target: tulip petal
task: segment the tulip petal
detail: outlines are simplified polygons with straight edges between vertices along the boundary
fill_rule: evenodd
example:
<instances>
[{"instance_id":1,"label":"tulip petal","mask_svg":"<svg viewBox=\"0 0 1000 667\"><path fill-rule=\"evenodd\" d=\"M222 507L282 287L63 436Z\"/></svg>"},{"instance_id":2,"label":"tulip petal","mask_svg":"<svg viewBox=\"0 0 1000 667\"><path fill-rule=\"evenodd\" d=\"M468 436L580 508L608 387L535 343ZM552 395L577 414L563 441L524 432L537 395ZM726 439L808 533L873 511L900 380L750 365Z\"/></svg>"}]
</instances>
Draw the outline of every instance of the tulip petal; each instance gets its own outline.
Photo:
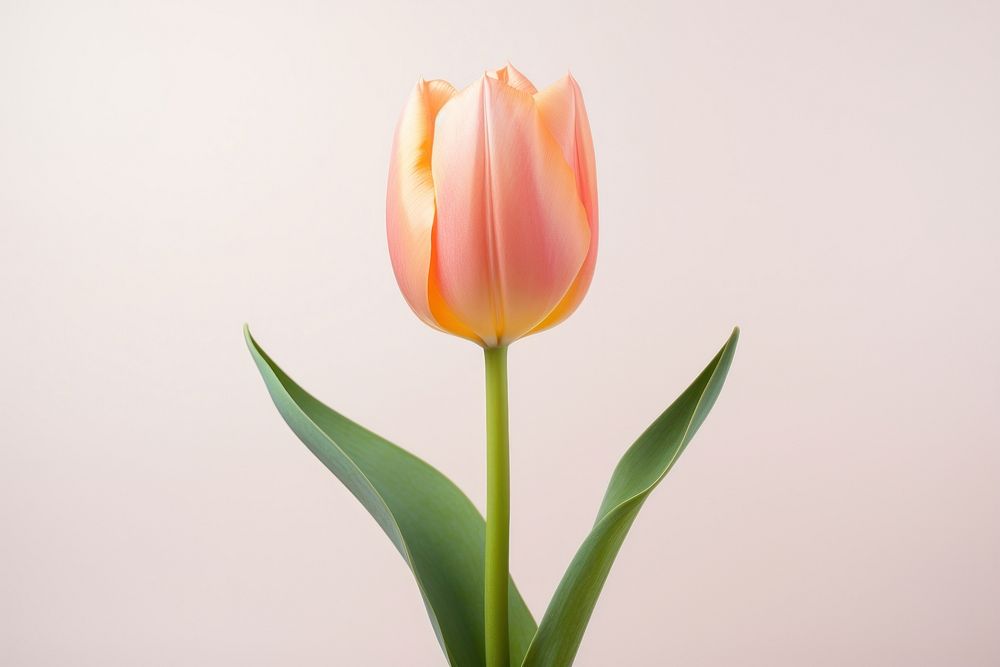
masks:
<instances>
[{"instance_id":1,"label":"tulip petal","mask_svg":"<svg viewBox=\"0 0 1000 667\"><path fill-rule=\"evenodd\" d=\"M545 124L561 148L564 156L574 173L580 198L586 211L591 234L587 257L574 283L561 301L545 319L533 329L532 333L554 326L569 316L578 306L587 292L592 279L596 262L598 239L598 208L596 170L593 145L589 122L579 85L571 75L567 76L534 96L536 105Z\"/></svg>"},{"instance_id":2,"label":"tulip petal","mask_svg":"<svg viewBox=\"0 0 1000 667\"><path fill-rule=\"evenodd\" d=\"M512 65L509 63L503 67L487 73L492 78L499 80L516 89L533 95L538 91L529 79Z\"/></svg>"},{"instance_id":3,"label":"tulip petal","mask_svg":"<svg viewBox=\"0 0 1000 667\"><path fill-rule=\"evenodd\" d=\"M433 182L437 198L437 218L433 234L432 277L448 307L488 346L504 345L528 333L558 305L576 278L590 247L590 229L585 210L577 194L576 179L553 136L545 126L531 96L487 75L453 98L438 114L432 159Z\"/></svg>"},{"instance_id":4,"label":"tulip petal","mask_svg":"<svg viewBox=\"0 0 1000 667\"><path fill-rule=\"evenodd\" d=\"M404 109L397 126L391 157L386 204L386 222L390 256L397 281L408 304L421 319L432 326L463 335L469 334L468 330L457 325L462 331L456 331L442 323L440 319L452 320L443 311L440 318L435 316L435 299L429 292L429 282L432 236L435 214L435 199L431 168L431 157L434 135L435 119L442 106L457 93L448 82L439 80L427 81L421 80L415 87Z\"/></svg>"}]
</instances>

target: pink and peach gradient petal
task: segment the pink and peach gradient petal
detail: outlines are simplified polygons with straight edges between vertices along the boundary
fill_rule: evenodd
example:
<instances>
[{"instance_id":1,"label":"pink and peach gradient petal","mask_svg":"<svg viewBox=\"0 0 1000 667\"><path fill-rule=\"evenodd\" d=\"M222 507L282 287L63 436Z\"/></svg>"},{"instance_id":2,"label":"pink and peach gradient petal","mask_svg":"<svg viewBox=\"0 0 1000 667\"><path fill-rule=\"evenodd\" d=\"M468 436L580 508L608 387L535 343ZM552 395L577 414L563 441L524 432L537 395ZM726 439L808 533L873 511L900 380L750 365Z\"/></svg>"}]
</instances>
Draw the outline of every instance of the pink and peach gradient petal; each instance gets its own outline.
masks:
<instances>
[{"instance_id":1,"label":"pink and peach gradient petal","mask_svg":"<svg viewBox=\"0 0 1000 667\"><path fill-rule=\"evenodd\" d=\"M437 200L437 217L433 238L433 270L444 302L487 346L504 345L530 332L558 306L580 272L591 244L591 229L577 190L576 177L563 156L563 151L544 124L531 95L490 76L483 76L480 81L453 97L438 115L431 165Z\"/></svg>"},{"instance_id":2,"label":"pink and peach gradient petal","mask_svg":"<svg viewBox=\"0 0 1000 667\"><path fill-rule=\"evenodd\" d=\"M432 250L432 232L435 215L435 197L431 169L431 157L436 116L441 107L456 94L455 88L445 81L421 81L416 85L407 102L397 126L391 156L386 202L386 222L390 257L397 281L408 304L421 319L432 326L440 328L431 308L428 293L428 279Z\"/></svg>"},{"instance_id":3,"label":"pink and peach gradient petal","mask_svg":"<svg viewBox=\"0 0 1000 667\"><path fill-rule=\"evenodd\" d=\"M573 284L559 303L530 333L535 333L558 324L574 312L584 297L592 280L596 262L598 242L598 212L596 166L589 120L579 86L573 77L567 74L564 78L533 96L543 121L562 150L565 159L574 173L581 202L586 210L591 234L587 257Z\"/></svg>"},{"instance_id":4,"label":"pink and peach gradient petal","mask_svg":"<svg viewBox=\"0 0 1000 667\"><path fill-rule=\"evenodd\" d=\"M504 67L491 71L487 72L487 75L504 83L516 89L533 95L537 92L536 88L528 78L511 64L507 63Z\"/></svg>"}]
</instances>

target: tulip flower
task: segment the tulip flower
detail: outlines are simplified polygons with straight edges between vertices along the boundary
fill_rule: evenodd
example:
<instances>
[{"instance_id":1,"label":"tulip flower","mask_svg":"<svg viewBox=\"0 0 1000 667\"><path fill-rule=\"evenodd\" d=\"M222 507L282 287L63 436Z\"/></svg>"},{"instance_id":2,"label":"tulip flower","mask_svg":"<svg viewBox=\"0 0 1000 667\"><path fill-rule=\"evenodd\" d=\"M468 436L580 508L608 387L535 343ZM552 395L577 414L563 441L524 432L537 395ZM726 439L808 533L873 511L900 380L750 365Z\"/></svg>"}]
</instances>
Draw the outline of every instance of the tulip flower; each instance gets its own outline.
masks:
<instances>
[{"instance_id":1,"label":"tulip flower","mask_svg":"<svg viewBox=\"0 0 1000 667\"><path fill-rule=\"evenodd\" d=\"M515 340L558 324L576 309L590 285L596 258L598 231L597 194L593 142L580 88L570 74L541 91L511 65L487 73L461 92L443 80L417 82L397 126L390 164L386 214L390 259L402 293L414 312L430 326L474 341L487 348L504 347Z\"/></svg>"}]
</instances>

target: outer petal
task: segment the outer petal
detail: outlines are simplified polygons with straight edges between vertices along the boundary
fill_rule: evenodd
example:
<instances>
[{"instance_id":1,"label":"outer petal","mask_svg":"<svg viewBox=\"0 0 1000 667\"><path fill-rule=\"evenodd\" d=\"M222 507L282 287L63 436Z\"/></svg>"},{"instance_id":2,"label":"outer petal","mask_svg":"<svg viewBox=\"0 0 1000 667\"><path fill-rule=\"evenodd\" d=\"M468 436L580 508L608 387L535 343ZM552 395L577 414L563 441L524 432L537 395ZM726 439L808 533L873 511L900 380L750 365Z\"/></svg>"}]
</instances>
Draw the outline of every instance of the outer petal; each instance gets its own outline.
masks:
<instances>
[{"instance_id":1,"label":"outer petal","mask_svg":"<svg viewBox=\"0 0 1000 667\"><path fill-rule=\"evenodd\" d=\"M391 155L386 203L386 224L390 256L397 281L406 300L417 315L431 326L443 328L433 314L428 289L433 224L435 216L435 199L431 168L431 158L435 119L440 108L457 93L452 85L444 81L421 81L415 87L403 111L397 126Z\"/></svg>"},{"instance_id":2,"label":"outer petal","mask_svg":"<svg viewBox=\"0 0 1000 667\"><path fill-rule=\"evenodd\" d=\"M589 122L579 86L570 74L534 96L537 107L546 125L561 148L567 162L574 172L579 195L587 214L590 231L590 243L586 259L573 285L553 311L537 326L533 329L532 333L554 326L572 314L584 297L591 282L596 262L598 239L598 206L596 173L594 151Z\"/></svg>"},{"instance_id":3,"label":"outer petal","mask_svg":"<svg viewBox=\"0 0 1000 667\"><path fill-rule=\"evenodd\" d=\"M555 308L574 281L590 247L590 231L585 210L577 194L576 180L551 132L545 127L531 96L487 75L481 80L453 98L438 116L432 165L438 215L434 235L433 278L449 308L488 346L507 344L529 332Z\"/></svg>"}]
</instances>

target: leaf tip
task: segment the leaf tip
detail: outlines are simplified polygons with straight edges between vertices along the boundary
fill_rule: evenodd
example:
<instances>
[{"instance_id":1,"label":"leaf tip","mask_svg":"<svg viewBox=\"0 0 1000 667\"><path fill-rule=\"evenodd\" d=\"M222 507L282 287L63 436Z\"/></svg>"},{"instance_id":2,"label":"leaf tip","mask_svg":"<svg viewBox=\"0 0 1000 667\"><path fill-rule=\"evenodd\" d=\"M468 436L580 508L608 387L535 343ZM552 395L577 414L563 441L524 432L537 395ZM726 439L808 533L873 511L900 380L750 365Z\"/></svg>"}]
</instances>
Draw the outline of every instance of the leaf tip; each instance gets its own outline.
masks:
<instances>
[{"instance_id":1,"label":"leaf tip","mask_svg":"<svg viewBox=\"0 0 1000 667\"><path fill-rule=\"evenodd\" d=\"M244 339L248 347L252 353L256 352L259 348L256 341L253 336L250 330L248 323L244 323L242 328L243 332Z\"/></svg>"}]
</instances>

